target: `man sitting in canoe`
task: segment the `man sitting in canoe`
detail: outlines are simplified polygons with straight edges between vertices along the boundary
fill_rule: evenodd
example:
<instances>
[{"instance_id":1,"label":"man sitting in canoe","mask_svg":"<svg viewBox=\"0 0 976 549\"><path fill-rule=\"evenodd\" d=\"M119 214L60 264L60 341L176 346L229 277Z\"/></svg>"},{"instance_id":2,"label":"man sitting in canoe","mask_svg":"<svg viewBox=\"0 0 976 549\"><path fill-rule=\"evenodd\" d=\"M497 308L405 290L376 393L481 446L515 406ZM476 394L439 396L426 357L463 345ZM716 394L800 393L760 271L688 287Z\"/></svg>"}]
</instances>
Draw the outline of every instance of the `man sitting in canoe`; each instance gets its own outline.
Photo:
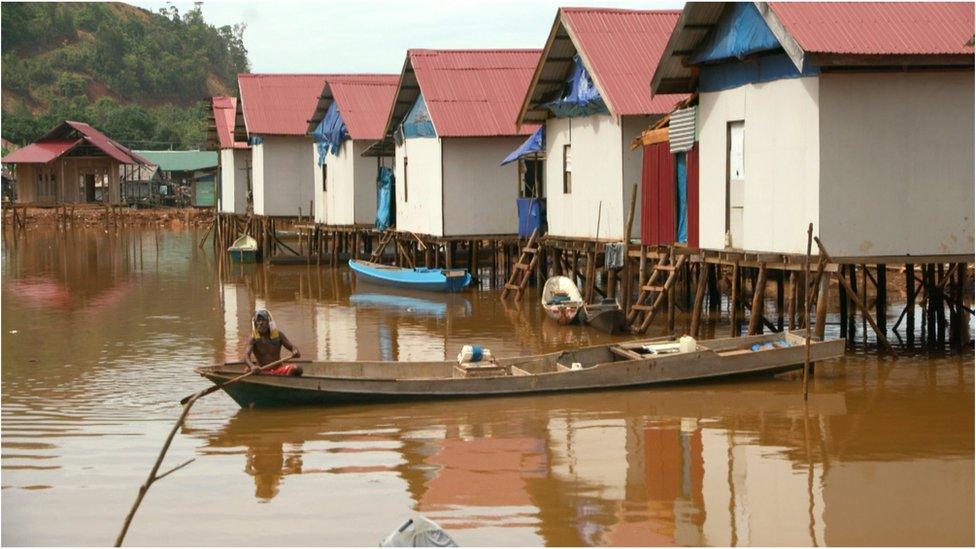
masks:
<instances>
[{"instance_id":1,"label":"man sitting in canoe","mask_svg":"<svg viewBox=\"0 0 976 549\"><path fill-rule=\"evenodd\" d=\"M300 358L300 353L297 347L286 337L284 333L278 330L274 321L267 310L257 310L252 320L252 336L245 350L244 359L252 372L257 372L260 367L280 360L282 347L292 352L292 358ZM301 366L286 363L262 372L260 374L271 375L280 375L301 376L303 371Z\"/></svg>"}]
</instances>

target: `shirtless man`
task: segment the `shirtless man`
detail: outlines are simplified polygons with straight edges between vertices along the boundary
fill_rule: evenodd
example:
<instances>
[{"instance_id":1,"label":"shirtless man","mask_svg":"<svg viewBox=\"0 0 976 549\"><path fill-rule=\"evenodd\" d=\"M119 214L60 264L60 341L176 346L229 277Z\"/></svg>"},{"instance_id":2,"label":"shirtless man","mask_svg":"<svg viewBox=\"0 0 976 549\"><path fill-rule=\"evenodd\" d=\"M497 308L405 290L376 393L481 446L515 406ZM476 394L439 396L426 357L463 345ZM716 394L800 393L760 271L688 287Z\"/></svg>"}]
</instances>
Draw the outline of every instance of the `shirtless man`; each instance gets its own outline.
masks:
<instances>
[{"instance_id":1,"label":"shirtless man","mask_svg":"<svg viewBox=\"0 0 976 549\"><path fill-rule=\"evenodd\" d=\"M297 358L301 356L298 349L285 335L277 329L269 312L265 310L257 310L252 320L252 336L245 350L244 357L245 362L252 372L257 372L260 367L271 363L280 360L282 346L293 354L291 358ZM282 375L301 376L303 371L301 366L286 363L259 373L267 375Z\"/></svg>"}]
</instances>

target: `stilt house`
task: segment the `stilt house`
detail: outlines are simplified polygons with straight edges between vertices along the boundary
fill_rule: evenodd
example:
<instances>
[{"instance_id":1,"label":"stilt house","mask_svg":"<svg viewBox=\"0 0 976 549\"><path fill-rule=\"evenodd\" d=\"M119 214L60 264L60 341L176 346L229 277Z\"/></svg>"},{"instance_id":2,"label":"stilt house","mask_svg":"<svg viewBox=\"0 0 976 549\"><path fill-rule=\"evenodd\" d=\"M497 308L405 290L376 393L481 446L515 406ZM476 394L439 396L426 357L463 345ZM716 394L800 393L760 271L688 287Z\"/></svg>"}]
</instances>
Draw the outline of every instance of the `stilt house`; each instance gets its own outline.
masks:
<instances>
[{"instance_id":1,"label":"stilt house","mask_svg":"<svg viewBox=\"0 0 976 549\"><path fill-rule=\"evenodd\" d=\"M521 108L518 124L545 123L545 191L549 233L553 237L582 240L623 240L633 185L639 183L641 174L641 153L630 149L630 140L651 123L670 110L685 95L659 95L653 98L643 89L654 71L680 12L585 8L560 8ZM631 235L640 235L641 217L635 212Z\"/></svg>"},{"instance_id":2,"label":"stilt house","mask_svg":"<svg viewBox=\"0 0 976 549\"><path fill-rule=\"evenodd\" d=\"M974 16L973 3L687 3L650 84L653 94L698 92L700 247L805 254L807 224L811 222L835 259L856 258L861 262L889 262L889 258L923 255L973 254L974 168L974 51L972 43Z\"/></svg>"},{"instance_id":3,"label":"stilt house","mask_svg":"<svg viewBox=\"0 0 976 549\"><path fill-rule=\"evenodd\" d=\"M238 78L244 122L251 147L253 210L255 215L290 217L311 215L314 198L314 162L311 136L307 135L308 119L314 111L325 82L326 74L241 74Z\"/></svg>"},{"instance_id":4,"label":"stilt house","mask_svg":"<svg viewBox=\"0 0 976 549\"><path fill-rule=\"evenodd\" d=\"M377 218L377 178L381 167L392 170L392 156L363 157L362 153L371 145L383 138L386 123L396 92L399 75L365 75L329 75L321 92L317 108L308 123L308 131L315 141L313 148L315 163L315 222L332 226L373 226ZM391 195L382 202L389 208Z\"/></svg>"},{"instance_id":5,"label":"stilt house","mask_svg":"<svg viewBox=\"0 0 976 549\"><path fill-rule=\"evenodd\" d=\"M109 204L123 204L120 166L149 166L150 162L106 136L88 124L72 121L65 121L33 143L15 151L0 160L4 164L15 166L17 175L16 199L18 203L45 205L94 203Z\"/></svg>"},{"instance_id":6,"label":"stilt house","mask_svg":"<svg viewBox=\"0 0 976 549\"><path fill-rule=\"evenodd\" d=\"M409 50L385 130L395 140L396 230L437 237L514 235L517 231L516 199L519 195L517 165L500 166L500 161L538 128L533 125L516 126L519 105L538 62L540 50Z\"/></svg>"},{"instance_id":7,"label":"stilt house","mask_svg":"<svg viewBox=\"0 0 976 549\"><path fill-rule=\"evenodd\" d=\"M244 129L242 114L237 110L237 98L218 96L211 99L211 115L208 128L208 147L218 151L219 172L217 184L218 209L220 213L237 214L245 214L248 206L248 194L251 190L251 153L244 131L235 132L236 128Z\"/></svg>"}]
</instances>

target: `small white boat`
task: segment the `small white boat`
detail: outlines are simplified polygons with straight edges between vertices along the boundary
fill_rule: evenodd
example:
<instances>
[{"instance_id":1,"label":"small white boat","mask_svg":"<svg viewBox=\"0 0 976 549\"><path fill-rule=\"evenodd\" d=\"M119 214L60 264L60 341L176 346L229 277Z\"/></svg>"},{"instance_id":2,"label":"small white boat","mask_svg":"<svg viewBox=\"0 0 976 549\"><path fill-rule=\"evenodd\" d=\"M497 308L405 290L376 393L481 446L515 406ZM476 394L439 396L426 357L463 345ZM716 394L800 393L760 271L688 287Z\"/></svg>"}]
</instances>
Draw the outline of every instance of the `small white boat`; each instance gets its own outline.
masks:
<instances>
[{"instance_id":1,"label":"small white boat","mask_svg":"<svg viewBox=\"0 0 976 549\"><path fill-rule=\"evenodd\" d=\"M583 305L583 299L577 287L570 278L563 276L555 276L548 279L543 288L541 302L546 315L561 325L567 325L575 321Z\"/></svg>"}]
</instances>

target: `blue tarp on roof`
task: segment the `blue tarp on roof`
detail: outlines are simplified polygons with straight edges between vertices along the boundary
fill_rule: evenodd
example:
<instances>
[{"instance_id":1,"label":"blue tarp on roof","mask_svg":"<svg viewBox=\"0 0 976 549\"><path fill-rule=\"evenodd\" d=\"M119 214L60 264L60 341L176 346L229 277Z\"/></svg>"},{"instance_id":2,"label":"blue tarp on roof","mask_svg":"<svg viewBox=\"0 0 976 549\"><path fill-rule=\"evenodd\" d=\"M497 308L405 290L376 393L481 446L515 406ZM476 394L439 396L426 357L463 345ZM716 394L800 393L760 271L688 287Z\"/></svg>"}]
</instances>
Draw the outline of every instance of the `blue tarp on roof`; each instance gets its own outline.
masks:
<instances>
[{"instance_id":1,"label":"blue tarp on roof","mask_svg":"<svg viewBox=\"0 0 976 549\"><path fill-rule=\"evenodd\" d=\"M591 76L585 68L578 54L573 57L574 64L572 73L566 82L563 92L559 98L544 104L558 118L570 117L581 117L596 114L608 114L609 112Z\"/></svg>"},{"instance_id":2,"label":"blue tarp on roof","mask_svg":"<svg viewBox=\"0 0 976 549\"><path fill-rule=\"evenodd\" d=\"M736 88L746 84L768 82L777 80L819 75L819 68L805 61L803 72L797 70L792 60L784 53L772 55L764 55L741 62L702 66L699 75L699 92L712 92Z\"/></svg>"},{"instance_id":3,"label":"blue tarp on roof","mask_svg":"<svg viewBox=\"0 0 976 549\"><path fill-rule=\"evenodd\" d=\"M734 2L723 16L709 40L688 61L692 64L701 64L734 59L741 60L750 55L761 52L781 49L781 44L769 29L758 10L753 3Z\"/></svg>"},{"instance_id":4,"label":"blue tarp on roof","mask_svg":"<svg viewBox=\"0 0 976 549\"><path fill-rule=\"evenodd\" d=\"M515 150L506 157L500 164L505 165L525 157L544 151L545 145L545 137L544 126L541 126Z\"/></svg>"},{"instance_id":5,"label":"blue tarp on roof","mask_svg":"<svg viewBox=\"0 0 976 549\"><path fill-rule=\"evenodd\" d=\"M342 142L348 138L348 131L339 111L337 102L333 101L327 110L322 120L311 134L316 144L317 150L319 155L318 160L318 165L321 166L325 164L328 153L336 154Z\"/></svg>"},{"instance_id":6,"label":"blue tarp on roof","mask_svg":"<svg viewBox=\"0 0 976 549\"><path fill-rule=\"evenodd\" d=\"M415 103L404 119L402 124L403 136L406 138L423 137L436 137L436 133L422 94L419 94Z\"/></svg>"}]
</instances>

